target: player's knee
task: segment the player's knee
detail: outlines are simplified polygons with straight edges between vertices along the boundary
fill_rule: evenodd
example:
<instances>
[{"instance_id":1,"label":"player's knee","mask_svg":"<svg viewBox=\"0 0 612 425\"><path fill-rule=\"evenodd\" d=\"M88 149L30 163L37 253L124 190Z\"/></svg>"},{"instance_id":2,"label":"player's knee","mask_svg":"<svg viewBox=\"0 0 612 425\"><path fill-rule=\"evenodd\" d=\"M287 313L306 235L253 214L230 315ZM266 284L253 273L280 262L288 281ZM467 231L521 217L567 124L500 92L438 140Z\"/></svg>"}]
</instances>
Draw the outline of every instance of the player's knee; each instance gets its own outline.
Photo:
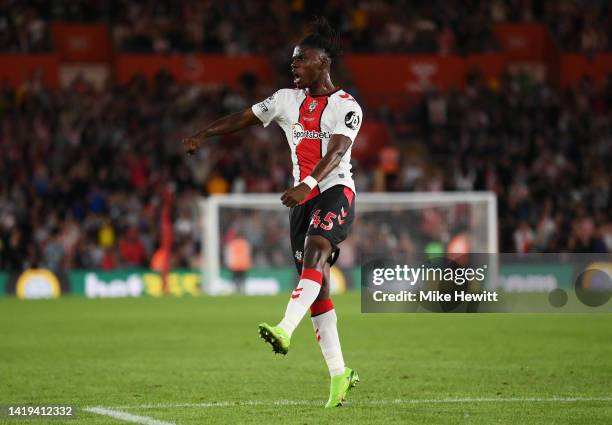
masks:
<instances>
[{"instance_id":1,"label":"player's knee","mask_svg":"<svg viewBox=\"0 0 612 425\"><path fill-rule=\"evenodd\" d=\"M332 248L330 242L326 239L320 236L311 236L306 239L304 254L304 266L308 268L315 268L319 270L323 270L327 260L331 254Z\"/></svg>"}]
</instances>

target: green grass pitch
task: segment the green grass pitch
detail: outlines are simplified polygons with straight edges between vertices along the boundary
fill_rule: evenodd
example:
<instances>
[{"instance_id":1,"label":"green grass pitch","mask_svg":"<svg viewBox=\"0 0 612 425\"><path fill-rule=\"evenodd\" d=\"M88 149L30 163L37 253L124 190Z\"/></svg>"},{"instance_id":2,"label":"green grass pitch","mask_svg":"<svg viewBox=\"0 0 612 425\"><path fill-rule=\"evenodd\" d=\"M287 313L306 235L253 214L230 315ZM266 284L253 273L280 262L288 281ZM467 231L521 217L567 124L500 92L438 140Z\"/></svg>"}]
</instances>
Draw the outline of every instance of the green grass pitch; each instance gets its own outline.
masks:
<instances>
[{"instance_id":1,"label":"green grass pitch","mask_svg":"<svg viewBox=\"0 0 612 425\"><path fill-rule=\"evenodd\" d=\"M144 424L273 424L371 424L394 423L431 424L612 424L612 315L523 315L361 314L358 292L335 297L345 361L358 372L362 380L343 407L331 410L322 409L328 394L328 374L308 317L304 320L294 335L288 356L275 355L257 336L257 324L263 321L276 322L284 311L288 295L272 297L221 297L91 300L70 297L51 301L24 301L0 298L0 404L70 404L78 407L76 420L3 420L9 424L128 424L124 421L81 410L95 405L140 417Z\"/></svg>"}]
</instances>

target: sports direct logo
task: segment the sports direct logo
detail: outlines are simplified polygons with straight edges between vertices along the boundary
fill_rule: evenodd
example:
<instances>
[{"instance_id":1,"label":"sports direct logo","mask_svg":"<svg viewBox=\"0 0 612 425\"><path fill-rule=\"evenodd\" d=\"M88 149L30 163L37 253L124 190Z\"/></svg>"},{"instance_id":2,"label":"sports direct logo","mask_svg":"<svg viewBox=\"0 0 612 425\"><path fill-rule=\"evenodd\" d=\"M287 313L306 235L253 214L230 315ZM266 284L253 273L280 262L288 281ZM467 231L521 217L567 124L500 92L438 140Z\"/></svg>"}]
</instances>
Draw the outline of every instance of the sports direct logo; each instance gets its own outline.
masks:
<instances>
[{"instance_id":1,"label":"sports direct logo","mask_svg":"<svg viewBox=\"0 0 612 425\"><path fill-rule=\"evenodd\" d=\"M305 130L300 123L294 123L292 127L292 137L293 143L297 145L301 140L305 138L310 139L322 139L330 137L330 133L326 131Z\"/></svg>"}]
</instances>

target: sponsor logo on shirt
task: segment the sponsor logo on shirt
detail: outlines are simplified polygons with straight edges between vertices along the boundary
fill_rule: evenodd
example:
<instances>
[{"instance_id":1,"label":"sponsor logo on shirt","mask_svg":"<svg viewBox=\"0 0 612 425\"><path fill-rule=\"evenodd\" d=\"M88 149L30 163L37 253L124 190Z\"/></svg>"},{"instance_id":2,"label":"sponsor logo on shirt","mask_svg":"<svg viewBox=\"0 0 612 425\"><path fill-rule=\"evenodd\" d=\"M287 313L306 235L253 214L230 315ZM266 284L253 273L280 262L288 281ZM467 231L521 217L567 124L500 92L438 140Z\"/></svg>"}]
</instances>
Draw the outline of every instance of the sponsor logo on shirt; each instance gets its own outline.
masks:
<instances>
[{"instance_id":1,"label":"sponsor logo on shirt","mask_svg":"<svg viewBox=\"0 0 612 425\"><path fill-rule=\"evenodd\" d=\"M292 127L292 139L295 146L303 139L327 139L331 137L330 132L326 131L305 130L300 123L294 123Z\"/></svg>"}]
</instances>

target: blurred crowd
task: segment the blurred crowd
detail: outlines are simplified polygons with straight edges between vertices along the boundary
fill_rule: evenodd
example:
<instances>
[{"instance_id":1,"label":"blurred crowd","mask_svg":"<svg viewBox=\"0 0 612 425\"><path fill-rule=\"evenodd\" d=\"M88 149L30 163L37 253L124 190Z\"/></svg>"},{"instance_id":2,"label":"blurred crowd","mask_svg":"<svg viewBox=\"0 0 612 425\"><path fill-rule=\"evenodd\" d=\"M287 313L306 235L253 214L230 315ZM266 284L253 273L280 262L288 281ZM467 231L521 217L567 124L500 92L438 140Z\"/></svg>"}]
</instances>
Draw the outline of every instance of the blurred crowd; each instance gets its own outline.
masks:
<instances>
[{"instance_id":1,"label":"blurred crowd","mask_svg":"<svg viewBox=\"0 0 612 425\"><path fill-rule=\"evenodd\" d=\"M612 47L612 3L607 0L590 0L588 1L555 1L549 2L545 20L561 49L566 51L573 52L595 53L605 51L610 51Z\"/></svg>"},{"instance_id":2,"label":"blurred crowd","mask_svg":"<svg viewBox=\"0 0 612 425\"><path fill-rule=\"evenodd\" d=\"M0 270L44 265L52 269L148 266L160 243L162 193L171 192L174 199L172 219L174 231L172 267L189 267L198 265L202 244L198 199L211 193L280 192L292 185L290 156L283 135L278 128L253 127L244 132L209 141L194 157L184 156L179 140L213 119L248 106L266 96L253 76L244 76L238 89L178 86L168 74L160 73L152 84L137 76L126 86L111 86L98 91L80 78L58 93L45 89L37 75L21 87L0 87ZM402 111L366 110L368 120L382 123L390 134L390 144L380 152L380 158L354 162L357 191L381 191L494 190L499 196L500 252L603 252L612 250L612 172L612 76L602 88L586 80L565 93L520 75L507 75L493 85L471 75L464 90L446 93L430 92L411 109ZM402 236L378 227L374 234L385 243L417 250L441 235L441 228L450 225L440 213L414 218L418 224ZM252 241L257 265L291 263L278 225L256 216L266 224L245 227L259 230ZM367 222L351 241L347 253L371 244ZM227 238L238 229L233 219L225 222L223 237Z\"/></svg>"},{"instance_id":3,"label":"blurred crowd","mask_svg":"<svg viewBox=\"0 0 612 425\"><path fill-rule=\"evenodd\" d=\"M172 52L201 51L234 55L252 53L274 56L283 55L287 40L295 42L304 31L304 24L313 15L325 15L341 33L345 50L355 52L422 52L446 54L453 53L462 54L497 50L498 45L490 26L499 22L543 22L548 24L562 49L572 51L596 52L609 49L612 41L612 8L607 0L385 0L290 0L177 1L165 0L58 0L51 2L43 0L3 0L0 4L0 50L25 52L42 51L51 49L50 22L99 22L108 24L116 49L129 52Z\"/></svg>"},{"instance_id":4,"label":"blurred crowd","mask_svg":"<svg viewBox=\"0 0 612 425\"><path fill-rule=\"evenodd\" d=\"M42 265L54 270L148 266L161 243L161 214L166 192L173 195L173 267L197 267L203 244L198 202L201 196L214 193L281 192L292 185L290 156L281 130L254 127L242 133L212 140L194 158L184 156L179 140L219 116L245 108L271 94L251 75L243 75L238 88L181 86L162 71L151 83L138 76L124 86L107 85L97 90L81 77L56 93L45 88L38 73L18 88L0 82L0 270L12 270ZM399 111L365 109L367 122L383 127L389 144L374 157L353 160L357 191L393 191L492 190L499 196L500 252L612 252L612 75L600 86L587 79L563 92L548 84L515 72L493 82L471 74L464 90L443 93L432 90L410 108ZM611 9L607 2L503 0L427 1L231 1L63 1L0 1L0 51L42 51L50 49L49 25L50 21L108 22L117 47L126 51L157 52L201 50L226 54L267 53L278 65L287 61L286 44L300 33L306 16L323 13L341 31L348 51L466 53L497 48L489 26L496 22L546 21L564 49L588 52L610 49ZM455 211L456 223L442 212L433 210L410 218L405 232L395 233L379 218L364 222L345 244L344 262L357 258L359 250L373 243L419 251L437 239L449 244L453 235L472 225L469 210ZM290 264L284 219L266 219L255 213L242 220L228 213L221 222L224 240L246 232L258 265Z\"/></svg>"},{"instance_id":5,"label":"blurred crowd","mask_svg":"<svg viewBox=\"0 0 612 425\"><path fill-rule=\"evenodd\" d=\"M545 82L533 80L522 74L506 75L498 82L487 83L476 75L469 76L465 90L446 93L431 92L411 111L392 115L386 119L394 129L402 164L391 180L390 190L490 190L497 193L500 231L500 252L612 252L612 74L601 87L586 79L570 90L560 91ZM415 146L411 146L410 140L416 141Z\"/></svg>"},{"instance_id":6,"label":"blurred crowd","mask_svg":"<svg viewBox=\"0 0 612 425\"><path fill-rule=\"evenodd\" d=\"M5 84L0 90L0 269L17 269L41 265L54 269L97 267L108 269L126 266L148 266L151 257L160 244L160 215L163 193L169 191L174 194L174 267L189 266L200 256L200 232L196 218L199 206L197 202L202 193L229 190L212 166L221 165L234 190L278 190L286 185L284 171L281 184L259 184L259 176L268 175L272 154L262 159L267 141L255 138L238 153L230 150L203 149L206 160L186 160L178 140L194 130L194 124L243 107L255 97L247 80L243 85L245 94L220 90L209 92L196 88L178 87L166 74L160 74L153 85L137 78L123 88L110 86L98 92L85 81L76 79L71 86L58 92L49 91L40 82L40 75L16 89Z\"/></svg>"}]
</instances>

